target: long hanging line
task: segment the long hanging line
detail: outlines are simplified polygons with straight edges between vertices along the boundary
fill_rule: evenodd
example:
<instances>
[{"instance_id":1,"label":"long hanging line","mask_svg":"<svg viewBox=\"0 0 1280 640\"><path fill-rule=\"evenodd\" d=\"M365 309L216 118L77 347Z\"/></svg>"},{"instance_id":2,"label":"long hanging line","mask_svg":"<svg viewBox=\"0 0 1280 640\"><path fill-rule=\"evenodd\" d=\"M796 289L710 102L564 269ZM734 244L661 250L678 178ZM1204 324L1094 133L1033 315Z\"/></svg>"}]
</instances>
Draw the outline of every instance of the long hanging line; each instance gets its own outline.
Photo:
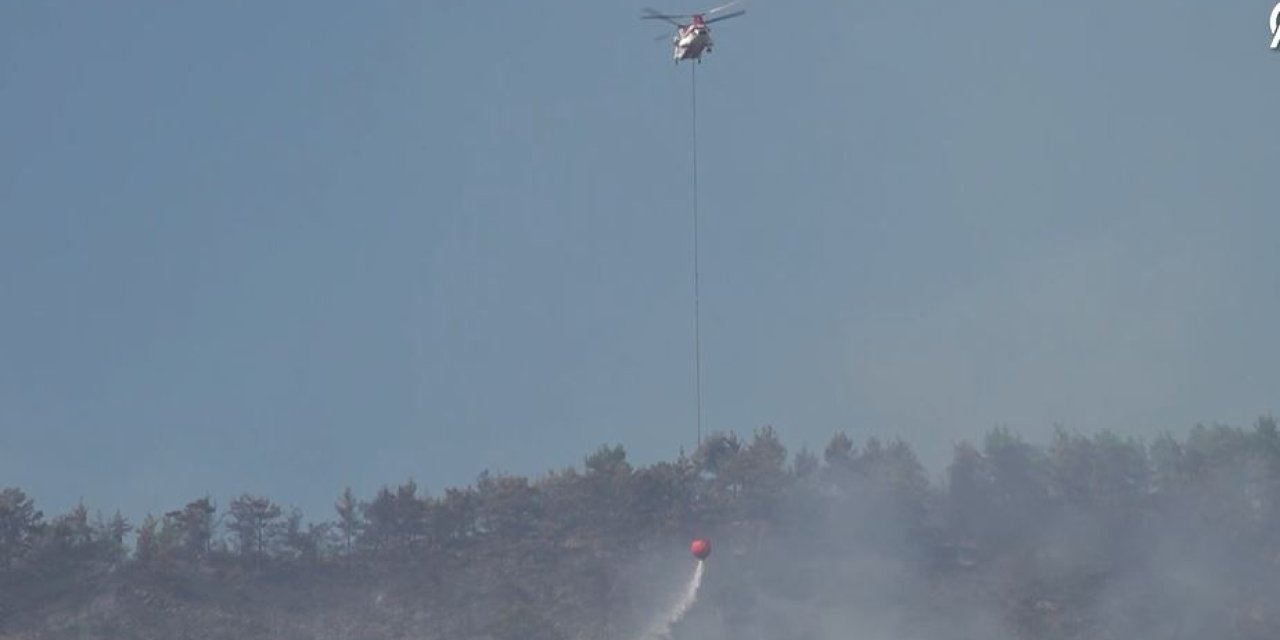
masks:
<instances>
[{"instance_id":1,"label":"long hanging line","mask_svg":"<svg viewBox=\"0 0 1280 640\"><path fill-rule=\"evenodd\" d=\"M692 174L693 180L693 256L694 280L695 350L695 381L697 444L700 448L702 440L702 400L701 377L700 336L700 291L698 223L698 197L697 120L696 61L691 66L691 88L693 164Z\"/></svg>"}]
</instances>

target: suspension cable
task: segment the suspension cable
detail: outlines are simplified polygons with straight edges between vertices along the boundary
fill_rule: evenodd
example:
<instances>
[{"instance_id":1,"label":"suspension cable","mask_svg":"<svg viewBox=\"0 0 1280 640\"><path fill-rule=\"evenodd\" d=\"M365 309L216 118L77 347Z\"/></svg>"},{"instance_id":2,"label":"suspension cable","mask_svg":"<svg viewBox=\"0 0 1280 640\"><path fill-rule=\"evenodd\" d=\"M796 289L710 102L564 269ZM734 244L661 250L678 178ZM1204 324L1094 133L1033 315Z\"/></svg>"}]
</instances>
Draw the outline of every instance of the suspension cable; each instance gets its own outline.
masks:
<instances>
[{"instance_id":1,"label":"suspension cable","mask_svg":"<svg viewBox=\"0 0 1280 640\"><path fill-rule=\"evenodd\" d=\"M700 448L702 440L702 417L703 413L702 402L701 372L700 319L700 290L698 216L698 176L697 105L696 76L697 60L690 63L691 72L692 150L693 161L692 172L693 194L692 220L693 226L694 315L695 325L694 348L697 444Z\"/></svg>"}]
</instances>

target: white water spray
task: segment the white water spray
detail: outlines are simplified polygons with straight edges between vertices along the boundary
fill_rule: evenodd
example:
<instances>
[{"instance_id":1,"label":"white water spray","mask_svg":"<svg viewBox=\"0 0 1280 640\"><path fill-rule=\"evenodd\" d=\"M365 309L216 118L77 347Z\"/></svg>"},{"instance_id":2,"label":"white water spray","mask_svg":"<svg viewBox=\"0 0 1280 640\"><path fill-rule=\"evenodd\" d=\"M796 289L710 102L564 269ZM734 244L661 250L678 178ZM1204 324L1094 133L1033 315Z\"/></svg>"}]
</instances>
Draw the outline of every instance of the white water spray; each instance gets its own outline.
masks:
<instances>
[{"instance_id":1,"label":"white water spray","mask_svg":"<svg viewBox=\"0 0 1280 640\"><path fill-rule=\"evenodd\" d=\"M704 573L704 562L699 559L694 573L684 590L680 598L667 613L652 626L649 631L641 636L641 640L670 640L671 627L683 617L696 601L697 595Z\"/></svg>"}]
</instances>

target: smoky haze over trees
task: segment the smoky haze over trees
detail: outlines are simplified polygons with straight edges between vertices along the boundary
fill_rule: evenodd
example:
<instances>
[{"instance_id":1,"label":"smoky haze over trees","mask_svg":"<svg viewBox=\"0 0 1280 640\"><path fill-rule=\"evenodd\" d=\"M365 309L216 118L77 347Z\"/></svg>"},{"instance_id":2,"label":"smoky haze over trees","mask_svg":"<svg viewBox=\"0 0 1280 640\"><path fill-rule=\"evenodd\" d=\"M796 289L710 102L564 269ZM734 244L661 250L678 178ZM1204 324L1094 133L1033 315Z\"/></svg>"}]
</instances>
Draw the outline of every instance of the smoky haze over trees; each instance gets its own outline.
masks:
<instances>
[{"instance_id":1,"label":"smoky haze over trees","mask_svg":"<svg viewBox=\"0 0 1280 640\"><path fill-rule=\"evenodd\" d=\"M65 514L48 517L20 487L0 490L0 638L467 638L541 640L634 638L686 578L694 565L683 549L691 534L708 535L715 545L700 601L673 631L674 638L1061 639L1199 638L1272 639L1280 637L1280 435L1268 416L1250 427L1195 427L1183 439L1165 435L1148 444L1106 432L1089 436L1060 429L1048 443L1029 443L1008 429L994 429L979 443L958 443L946 472L932 483L907 442L834 436L822 451L789 453L775 430L712 434L692 455L643 467L632 466L622 446L604 446L587 456L582 466L531 478L483 473L472 486L433 493L409 480L361 498L348 489L336 493L333 513L304 515L268 497L245 493L222 505L205 496L136 524L80 506Z\"/></svg>"}]
</instances>

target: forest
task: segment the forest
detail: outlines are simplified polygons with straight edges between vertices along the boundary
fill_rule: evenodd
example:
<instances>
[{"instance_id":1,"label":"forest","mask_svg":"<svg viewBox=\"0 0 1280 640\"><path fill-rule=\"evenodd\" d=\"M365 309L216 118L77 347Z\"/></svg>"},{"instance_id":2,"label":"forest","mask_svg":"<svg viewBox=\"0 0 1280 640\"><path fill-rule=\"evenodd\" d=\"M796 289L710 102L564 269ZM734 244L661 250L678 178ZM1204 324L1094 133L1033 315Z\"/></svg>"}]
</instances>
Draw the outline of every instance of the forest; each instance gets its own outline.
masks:
<instances>
[{"instance_id":1,"label":"forest","mask_svg":"<svg viewBox=\"0 0 1280 640\"><path fill-rule=\"evenodd\" d=\"M1030 443L1007 428L991 429L979 443L957 443L948 466L931 477L906 441L834 435L822 451L788 451L774 428L712 434L691 454L647 466L633 466L622 446L600 446L581 465L532 478L485 472L469 486L428 493L411 480L389 484L368 497L337 490L332 514L302 514L267 496L243 494L222 504L207 495L136 522L83 505L63 514L47 515L21 487L0 489L0 639L233 638L560 640L633 639L694 568L686 546L693 535L708 535L715 545L698 602L672 631L673 638L833 640L837 638L943 640L1280 639L1280 437L1274 417L1261 417L1252 426L1201 426L1146 442L1108 432L1084 434L1058 428L1048 442Z\"/></svg>"}]
</instances>

